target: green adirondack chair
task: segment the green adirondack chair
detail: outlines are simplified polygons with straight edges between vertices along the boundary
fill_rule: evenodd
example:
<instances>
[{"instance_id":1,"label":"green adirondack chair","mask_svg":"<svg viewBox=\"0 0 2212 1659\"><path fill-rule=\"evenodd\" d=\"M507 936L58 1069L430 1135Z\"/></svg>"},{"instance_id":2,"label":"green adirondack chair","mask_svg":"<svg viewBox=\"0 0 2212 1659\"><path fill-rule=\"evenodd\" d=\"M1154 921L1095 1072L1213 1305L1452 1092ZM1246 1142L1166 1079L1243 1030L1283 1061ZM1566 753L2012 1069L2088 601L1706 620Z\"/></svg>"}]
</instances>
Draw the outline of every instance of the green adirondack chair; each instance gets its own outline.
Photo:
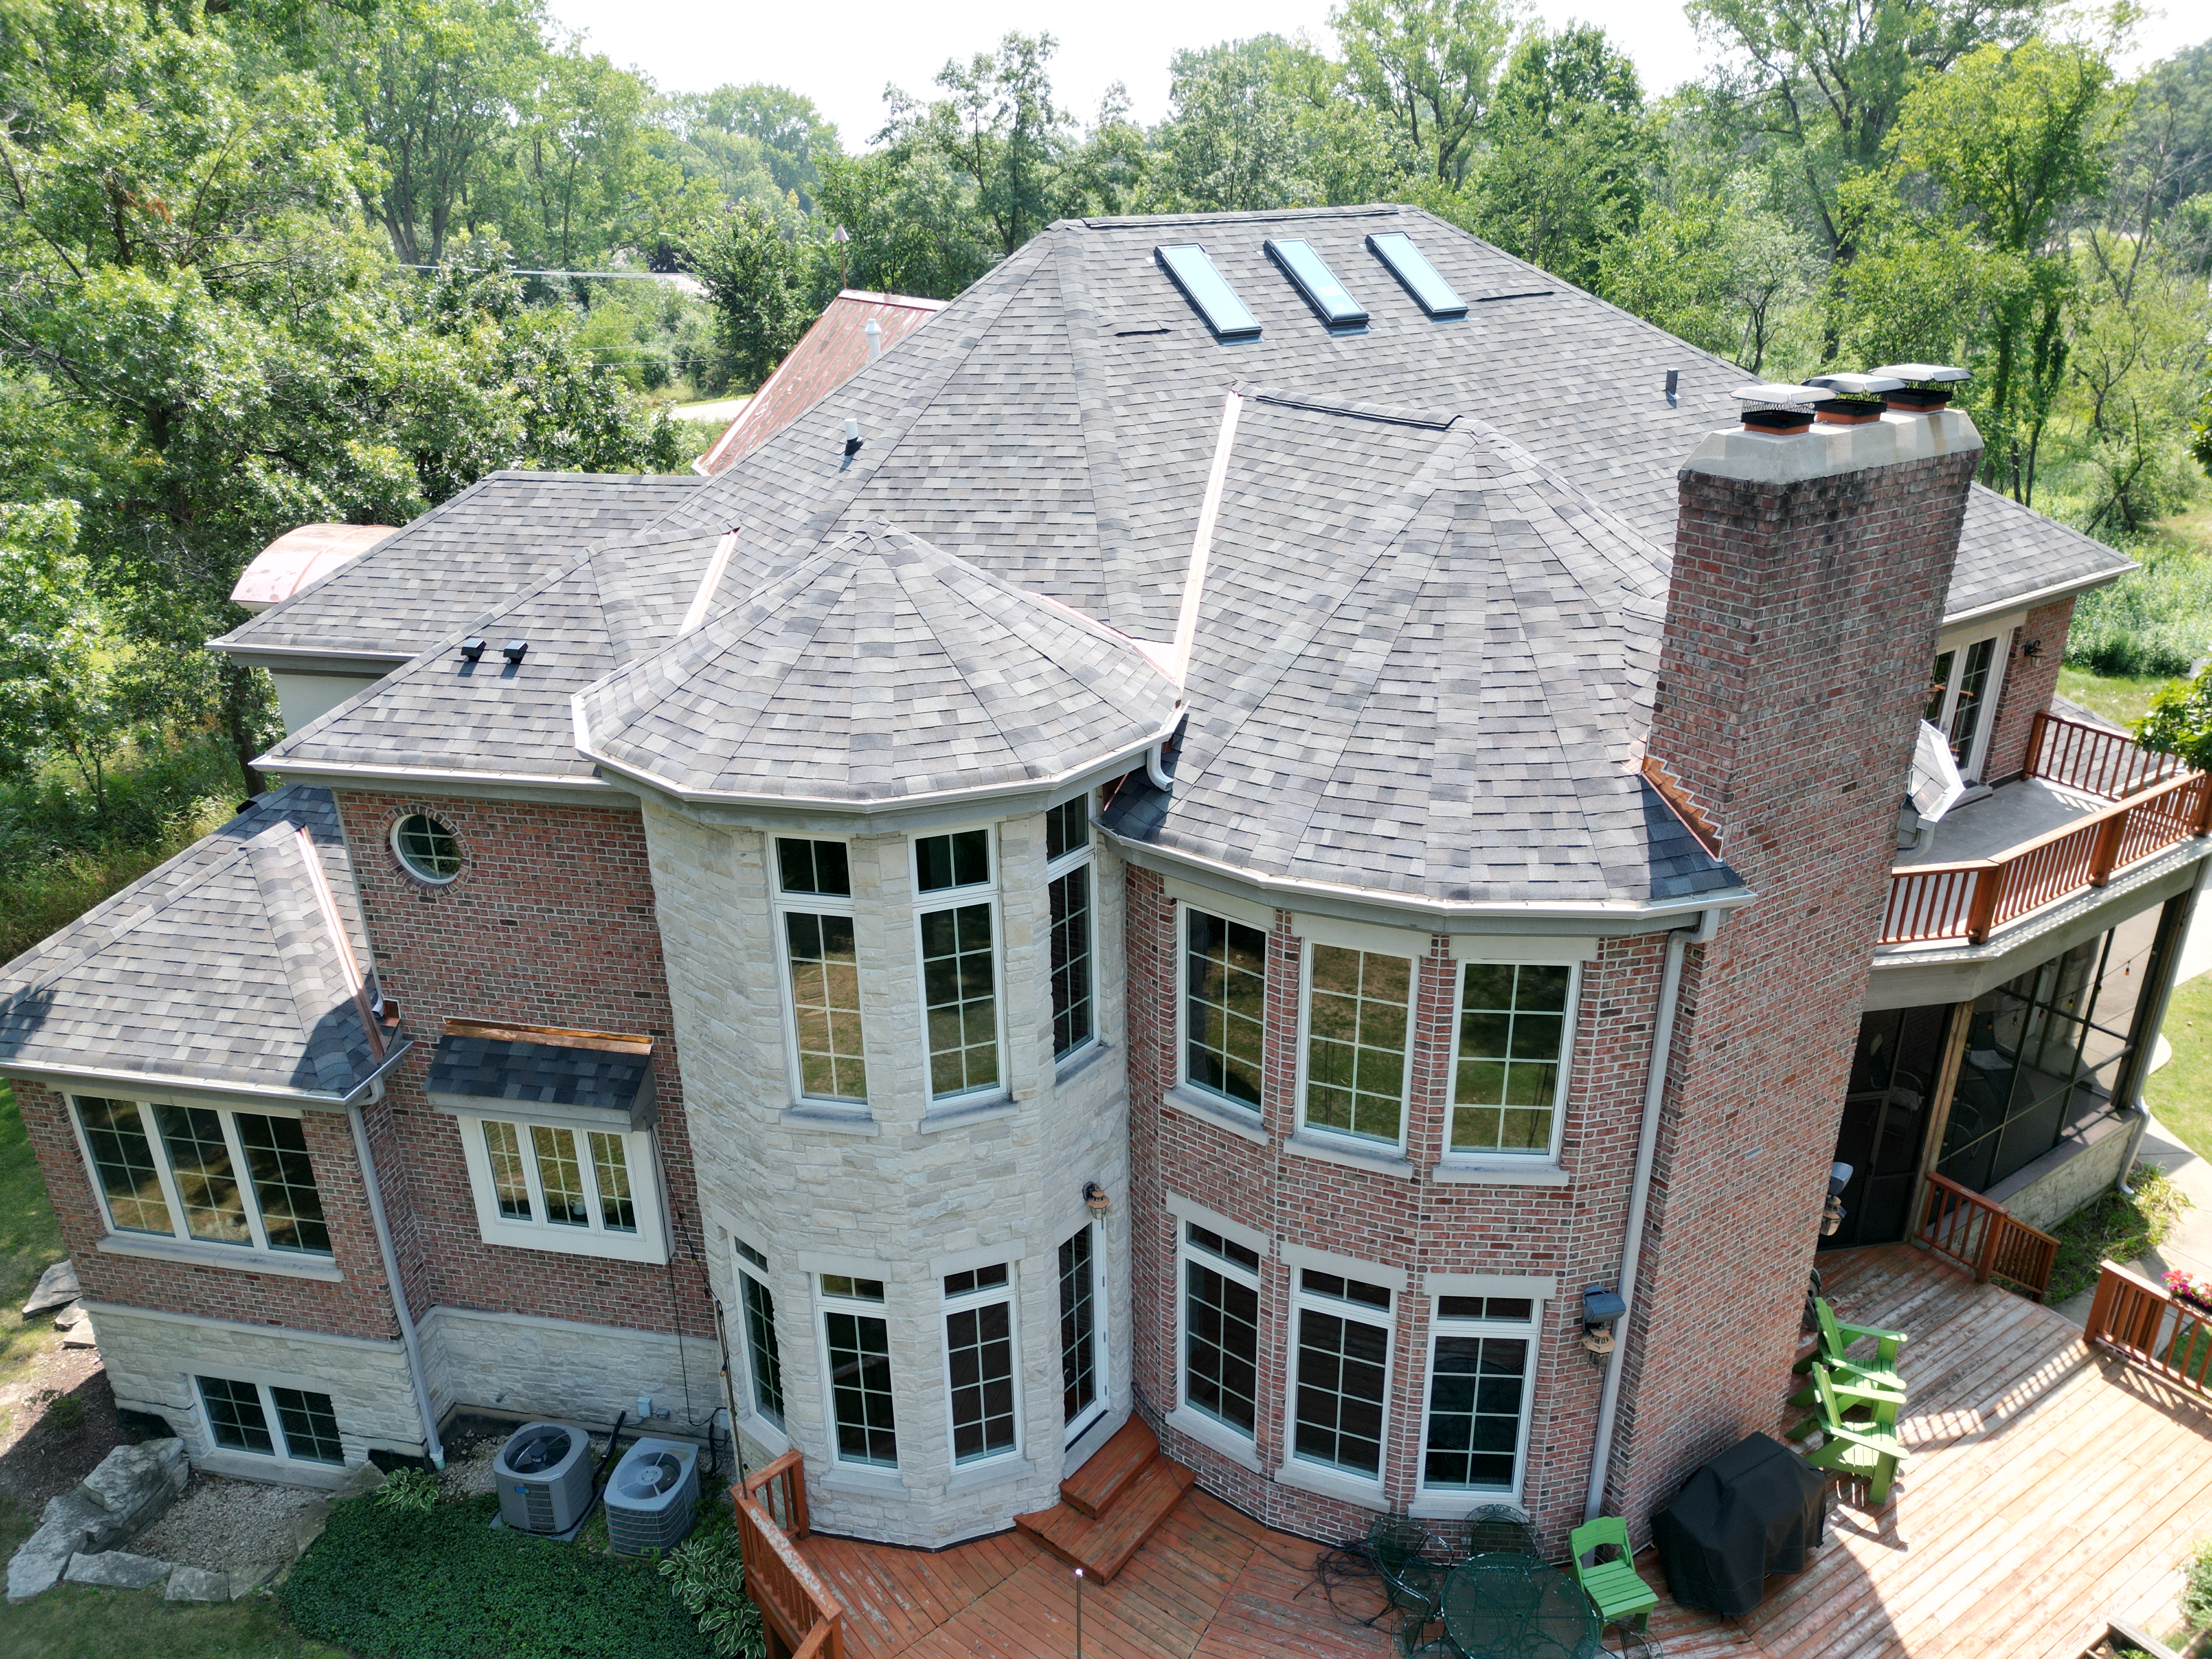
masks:
<instances>
[{"instance_id":1,"label":"green adirondack chair","mask_svg":"<svg viewBox=\"0 0 2212 1659\"><path fill-rule=\"evenodd\" d=\"M1657 1595L1644 1584L1633 1569L1628 1534L1622 1518L1601 1516L1571 1530L1570 1539L1574 1575L1607 1624L1634 1623L1637 1628L1643 1629L1657 1601ZM1583 1558L1610 1544L1620 1552L1616 1559L1584 1565Z\"/></svg>"},{"instance_id":2,"label":"green adirondack chair","mask_svg":"<svg viewBox=\"0 0 2212 1659\"><path fill-rule=\"evenodd\" d=\"M1826 1376L1832 1396L1845 1416L1864 1408L1879 1428L1893 1429L1901 1409L1908 1403L1905 1390L1863 1378L1832 1366L1822 1358L1811 1368L1814 1377ZM1816 1382L1812 1380L1789 1398L1788 1404L1799 1408L1815 1407L1820 1402ZM1801 1439L1820 1424L1817 1417L1806 1419L1789 1431L1789 1438Z\"/></svg>"},{"instance_id":3,"label":"green adirondack chair","mask_svg":"<svg viewBox=\"0 0 2212 1659\"><path fill-rule=\"evenodd\" d=\"M1814 1297L1814 1302L1820 1330L1820 1343L1815 1353L1799 1362L1795 1369L1801 1375L1809 1370L1816 1359L1826 1363L1833 1371L1903 1393L1906 1383L1898 1368L1899 1352L1908 1339L1906 1332L1844 1323L1837 1319L1832 1305L1825 1297ZM1876 1340L1876 1354L1871 1361L1850 1358L1848 1350L1853 1343L1869 1337Z\"/></svg>"},{"instance_id":4,"label":"green adirondack chair","mask_svg":"<svg viewBox=\"0 0 2212 1659\"><path fill-rule=\"evenodd\" d=\"M1850 1421L1845 1416L1846 1400L1869 1392L1863 1385L1839 1383L1828 1367L1816 1363L1810 1371L1817 1414L1790 1431L1790 1438L1799 1439L1818 1429L1823 1443L1802 1454L1809 1465L1869 1480L1870 1504L1878 1509L1887 1503L1896 1471L1910 1460L1907 1449L1893 1431L1893 1409L1888 1424ZM1902 1396L1884 1393L1885 1397L1902 1404Z\"/></svg>"}]
</instances>

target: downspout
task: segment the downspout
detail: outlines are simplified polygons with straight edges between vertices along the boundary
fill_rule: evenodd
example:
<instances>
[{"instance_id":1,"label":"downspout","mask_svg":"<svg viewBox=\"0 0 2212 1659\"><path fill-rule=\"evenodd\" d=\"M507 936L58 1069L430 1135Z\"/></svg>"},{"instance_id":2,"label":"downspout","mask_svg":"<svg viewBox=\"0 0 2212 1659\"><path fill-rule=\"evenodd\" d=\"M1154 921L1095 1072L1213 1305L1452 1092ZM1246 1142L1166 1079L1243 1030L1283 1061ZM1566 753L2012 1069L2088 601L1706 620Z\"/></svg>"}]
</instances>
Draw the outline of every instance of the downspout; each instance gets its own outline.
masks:
<instances>
[{"instance_id":1,"label":"downspout","mask_svg":"<svg viewBox=\"0 0 2212 1659\"><path fill-rule=\"evenodd\" d=\"M1653 1030L1652 1046L1617 1289L1625 1304L1602 1383L1585 1505L1586 1522L1601 1513L1635 1301L1638 1273L1686 945L1708 943L1716 933L1723 911L1705 910L1696 927L1670 930Z\"/></svg>"},{"instance_id":2,"label":"downspout","mask_svg":"<svg viewBox=\"0 0 2212 1659\"><path fill-rule=\"evenodd\" d=\"M424 1431L424 1447L434 1468L441 1470L447 1466L414 1323L409 1312L361 1107L350 1104L348 1114L374 1231Z\"/></svg>"},{"instance_id":3,"label":"downspout","mask_svg":"<svg viewBox=\"0 0 2212 1659\"><path fill-rule=\"evenodd\" d=\"M2196 877L2188 889L2171 937L2169 949L2160 966L2161 982L2140 1030L2144 1033L2131 1064L2128 1103L2136 1116L2114 1187L2122 1195L2132 1197L2135 1192L2127 1183L2149 1120L2142 1093L2173 991L2196 912L2212 867L2212 857L2198 860Z\"/></svg>"}]
</instances>

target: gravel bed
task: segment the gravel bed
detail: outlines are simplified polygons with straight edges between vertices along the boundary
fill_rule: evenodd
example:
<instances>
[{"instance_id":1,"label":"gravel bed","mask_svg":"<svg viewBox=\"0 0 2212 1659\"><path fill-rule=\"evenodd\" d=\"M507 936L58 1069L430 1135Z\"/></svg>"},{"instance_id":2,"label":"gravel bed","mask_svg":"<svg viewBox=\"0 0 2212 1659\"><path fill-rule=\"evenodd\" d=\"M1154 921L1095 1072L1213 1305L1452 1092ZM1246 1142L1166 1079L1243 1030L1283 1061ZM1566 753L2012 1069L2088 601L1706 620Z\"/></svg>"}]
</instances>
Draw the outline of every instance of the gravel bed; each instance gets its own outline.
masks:
<instances>
[{"instance_id":1,"label":"gravel bed","mask_svg":"<svg viewBox=\"0 0 2212 1659\"><path fill-rule=\"evenodd\" d=\"M195 1474L184 1493L154 1527L122 1547L131 1553L213 1571L223 1571L264 1562L291 1560L295 1547L295 1517L320 1495L315 1492Z\"/></svg>"}]
</instances>

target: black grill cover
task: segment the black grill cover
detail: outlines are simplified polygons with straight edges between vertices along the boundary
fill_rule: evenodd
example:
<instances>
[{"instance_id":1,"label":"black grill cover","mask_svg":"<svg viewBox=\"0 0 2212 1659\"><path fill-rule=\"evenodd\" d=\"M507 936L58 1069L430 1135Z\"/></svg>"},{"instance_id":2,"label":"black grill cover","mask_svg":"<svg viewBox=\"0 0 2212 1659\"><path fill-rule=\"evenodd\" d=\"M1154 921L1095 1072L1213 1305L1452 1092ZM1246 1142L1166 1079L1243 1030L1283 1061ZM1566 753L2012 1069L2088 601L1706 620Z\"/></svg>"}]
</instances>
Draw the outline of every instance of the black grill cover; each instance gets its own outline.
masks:
<instances>
[{"instance_id":1,"label":"black grill cover","mask_svg":"<svg viewBox=\"0 0 2212 1659\"><path fill-rule=\"evenodd\" d=\"M1669 1506L1653 1519L1653 1539L1674 1601L1732 1618L1748 1614L1760 1603L1766 1574L1803 1571L1808 1550L1823 1541L1826 1479L1780 1443L1763 1434L1753 1434L1694 1474Z\"/></svg>"}]
</instances>

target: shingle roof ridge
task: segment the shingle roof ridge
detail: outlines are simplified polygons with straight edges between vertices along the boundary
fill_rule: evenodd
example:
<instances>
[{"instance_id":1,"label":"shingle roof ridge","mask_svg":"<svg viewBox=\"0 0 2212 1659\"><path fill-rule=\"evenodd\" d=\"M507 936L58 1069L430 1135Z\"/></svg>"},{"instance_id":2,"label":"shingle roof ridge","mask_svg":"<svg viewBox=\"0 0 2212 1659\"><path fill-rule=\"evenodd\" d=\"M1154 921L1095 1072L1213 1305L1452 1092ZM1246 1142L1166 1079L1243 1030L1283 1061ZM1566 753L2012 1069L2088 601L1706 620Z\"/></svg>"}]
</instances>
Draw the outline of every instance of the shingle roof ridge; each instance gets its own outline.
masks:
<instances>
[{"instance_id":1,"label":"shingle roof ridge","mask_svg":"<svg viewBox=\"0 0 2212 1659\"><path fill-rule=\"evenodd\" d=\"M1102 568L1110 568L1126 558L1133 548L1125 459L1122 453L1115 400L1109 395L1109 374L1102 359L1101 338L1104 323L1085 263L1073 250L1055 246L1051 261L1060 292L1062 324L1069 346L1076 395L1079 427L1084 441L1086 474L1092 498L1094 530Z\"/></svg>"},{"instance_id":2,"label":"shingle roof ridge","mask_svg":"<svg viewBox=\"0 0 2212 1659\"><path fill-rule=\"evenodd\" d=\"M1238 386L1241 394L1255 401L1310 412L1335 415L1390 424L1449 431L1463 416L1461 411L1437 411L1402 405L1364 403L1270 386Z\"/></svg>"},{"instance_id":3,"label":"shingle roof ridge","mask_svg":"<svg viewBox=\"0 0 2212 1659\"><path fill-rule=\"evenodd\" d=\"M285 824L285 835L258 834L246 845L247 871L261 896L271 948L283 972L319 1087L343 1093L358 1064L353 1051L357 1046L365 1060L368 1046L365 1030L359 1045L339 1036L328 1021L332 1012L354 1014L353 1027L360 1029L358 1008L335 953L350 943L331 939L313 878L301 860L319 854L300 849L298 830Z\"/></svg>"},{"instance_id":4,"label":"shingle roof ridge","mask_svg":"<svg viewBox=\"0 0 2212 1659\"><path fill-rule=\"evenodd\" d=\"M1246 223L1274 221L1312 221L1389 216L1407 210L1399 204L1371 204L1304 208L1289 208L1228 212L1199 212L1158 215L1104 216L1055 221L1053 227L1078 226L1086 229L1109 229L1196 223Z\"/></svg>"}]
</instances>

